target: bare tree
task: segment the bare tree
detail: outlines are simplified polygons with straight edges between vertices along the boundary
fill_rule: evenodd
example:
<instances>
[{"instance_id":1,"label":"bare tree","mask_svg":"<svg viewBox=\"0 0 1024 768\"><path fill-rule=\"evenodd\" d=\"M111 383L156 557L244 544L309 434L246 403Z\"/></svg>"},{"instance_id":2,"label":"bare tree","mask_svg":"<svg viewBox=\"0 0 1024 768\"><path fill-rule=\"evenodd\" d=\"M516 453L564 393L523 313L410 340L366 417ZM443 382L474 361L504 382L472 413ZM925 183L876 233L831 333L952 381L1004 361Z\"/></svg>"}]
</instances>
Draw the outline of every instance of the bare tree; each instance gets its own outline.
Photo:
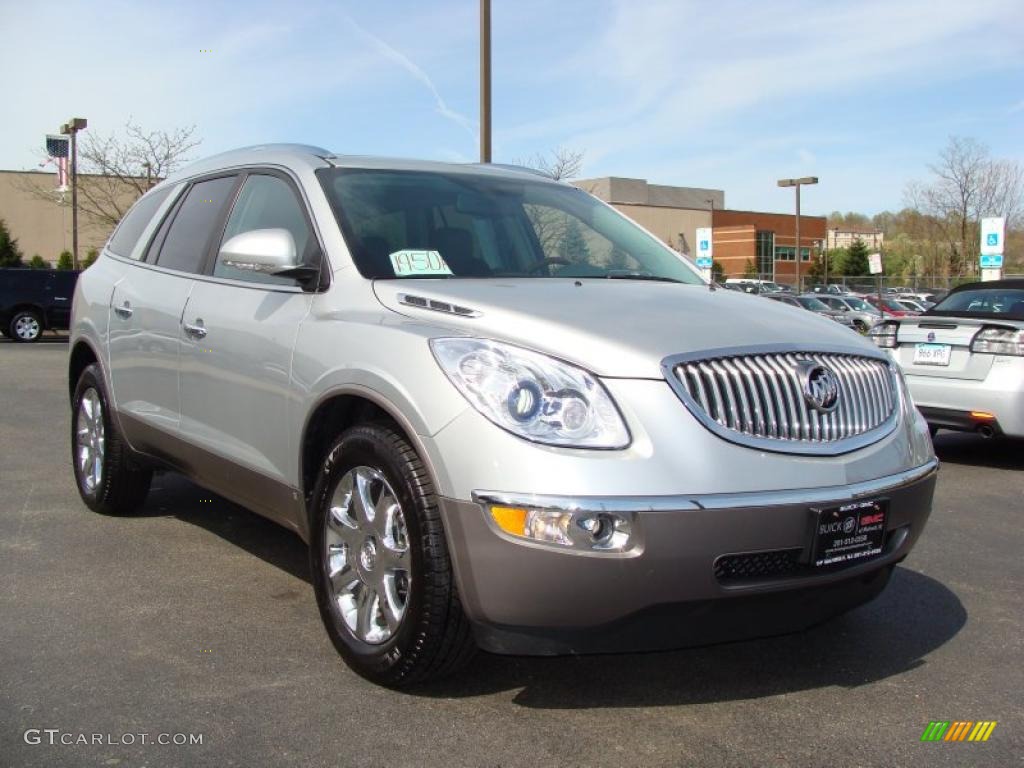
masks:
<instances>
[{"instance_id":1,"label":"bare tree","mask_svg":"<svg viewBox=\"0 0 1024 768\"><path fill-rule=\"evenodd\" d=\"M86 133L79 151L81 168L84 172L94 174L79 185L79 203L81 210L101 221L113 225L119 221L133 202L150 188L189 160L189 153L201 143L195 136L195 125L166 131L147 131L130 120L126 124L123 136Z\"/></svg>"},{"instance_id":2,"label":"bare tree","mask_svg":"<svg viewBox=\"0 0 1024 768\"><path fill-rule=\"evenodd\" d=\"M925 215L932 226L935 238L945 241L949 251L950 272L962 276L978 259L980 218L987 216L1004 216L1010 229L1021 215L1024 186L1024 170L1017 162L991 158L988 148L974 139L954 136L940 154L938 161L929 167L934 177L928 182L914 182L907 186L906 197L911 206Z\"/></svg>"},{"instance_id":3,"label":"bare tree","mask_svg":"<svg viewBox=\"0 0 1024 768\"><path fill-rule=\"evenodd\" d=\"M538 153L524 161L516 163L537 170L556 180L568 181L579 176L583 163L584 153L563 147L558 147L546 154Z\"/></svg>"},{"instance_id":4,"label":"bare tree","mask_svg":"<svg viewBox=\"0 0 1024 768\"><path fill-rule=\"evenodd\" d=\"M78 208L93 226L109 228L117 224L134 202L150 188L188 161L190 153L201 141L195 137L195 126L153 131L146 130L129 119L122 134L103 134L90 131L80 134L78 150ZM27 178L21 189L31 196L64 205L70 205L69 195L54 197L53 192Z\"/></svg>"}]
</instances>

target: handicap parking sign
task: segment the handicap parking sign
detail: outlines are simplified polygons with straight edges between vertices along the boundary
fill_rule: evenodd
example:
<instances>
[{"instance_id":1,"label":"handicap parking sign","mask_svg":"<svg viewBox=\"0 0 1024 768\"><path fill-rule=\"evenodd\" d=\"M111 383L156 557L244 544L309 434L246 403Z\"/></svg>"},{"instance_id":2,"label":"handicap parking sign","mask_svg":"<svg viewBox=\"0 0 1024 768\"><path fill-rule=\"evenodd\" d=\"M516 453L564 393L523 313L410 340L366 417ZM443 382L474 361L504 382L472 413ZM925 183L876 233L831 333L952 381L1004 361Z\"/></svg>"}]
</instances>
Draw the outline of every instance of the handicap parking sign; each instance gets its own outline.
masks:
<instances>
[{"instance_id":1,"label":"handicap parking sign","mask_svg":"<svg viewBox=\"0 0 1024 768\"><path fill-rule=\"evenodd\" d=\"M998 269L1003 267L1003 254L983 254L980 258L980 268L987 268Z\"/></svg>"},{"instance_id":2,"label":"handicap parking sign","mask_svg":"<svg viewBox=\"0 0 1024 768\"><path fill-rule=\"evenodd\" d=\"M708 240L701 240L699 244L699 250L703 251L707 251L709 249L708 246Z\"/></svg>"},{"instance_id":3,"label":"handicap parking sign","mask_svg":"<svg viewBox=\"0 0 1024 768\"><path fill-rule=\"evenodd\" d=\"M998 234L993 232L987 234L987 245L992 246L998 245Z\"/></svg>"}]
</instances>

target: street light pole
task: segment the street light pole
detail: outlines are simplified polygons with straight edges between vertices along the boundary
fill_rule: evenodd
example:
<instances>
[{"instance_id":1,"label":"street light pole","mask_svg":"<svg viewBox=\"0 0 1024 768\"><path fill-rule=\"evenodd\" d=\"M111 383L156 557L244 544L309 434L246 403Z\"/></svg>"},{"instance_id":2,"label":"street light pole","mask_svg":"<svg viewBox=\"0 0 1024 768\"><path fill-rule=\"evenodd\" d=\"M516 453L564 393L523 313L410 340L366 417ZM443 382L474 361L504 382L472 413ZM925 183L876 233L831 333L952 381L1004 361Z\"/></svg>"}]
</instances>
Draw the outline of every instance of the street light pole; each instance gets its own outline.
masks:
<instances>
[{"instance_id":1,"label":"street light pole","mask_svg":"<svg viewBox=\"0 0 1024 768\"><path fill-rule=\"evenodd\" d=\"M72 206L72 254L73 268L77 270L79 265L78 238L77 176L77 132L87 127L87 120L83 118L72 118L62 126L61 133L70 136L71 170Z\"/></svg>"},{"instance_id":2,"label":"street light pole","mask_svg":"<svg viewBox=\"0 0 1024 768\"><path fill-rule=\"evenodd\" d=\"M796 275L796 289L797 293L801 293L801 282L800 267L801 261L800 238L800 216L801 194L800 189L802 185L812 185L818 183L818 177L803 177L796 179L782 179L777 181L778 187L795 187L796 216L795 229L795 238L796 242L795 253Z\"/></svg>"},{"instance_id":3,"label":"street light pole","mask_svg":"<svg viewBox=\"0 0 1024 768\"><path fill-rule=\"evenodd\" d=\"M490 0L480 0L480 162L490 164L492 155L491 146L491 7Z\"/></svg>"}]
</instances>

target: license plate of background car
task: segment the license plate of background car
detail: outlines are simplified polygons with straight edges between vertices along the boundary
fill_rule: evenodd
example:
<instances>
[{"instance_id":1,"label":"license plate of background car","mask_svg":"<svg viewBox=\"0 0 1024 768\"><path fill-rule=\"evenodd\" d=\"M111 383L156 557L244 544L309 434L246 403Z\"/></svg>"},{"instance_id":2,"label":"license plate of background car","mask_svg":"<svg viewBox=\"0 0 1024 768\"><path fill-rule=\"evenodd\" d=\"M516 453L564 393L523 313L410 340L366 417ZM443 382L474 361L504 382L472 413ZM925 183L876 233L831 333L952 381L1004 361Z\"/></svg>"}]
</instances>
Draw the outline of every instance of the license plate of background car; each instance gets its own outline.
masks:
<instances>
[{"instance_id":1,"label":"license plate of background car","mask_svg":"<svg viewBox=\"0 0 1024 768\"><path fill-rule=\"evenodd\" d=\"M940 344L920 343L915 346L913 362L916 365L927 365L948 366L950 361L951 346L946 344Z\"/></svg>"},{"instance_id":2,"label":"license plate of background car","mask_svg":"<svg viewBox=\"0 0 1024 768\"><path fill-rule=\"evenodd\" d=\"M813 536L812 562L816 568L851 563L874 557L882 553L888 504L887 500L856 501L845 505L816 510L817 514Z\"/></svg>"}]
</instances>

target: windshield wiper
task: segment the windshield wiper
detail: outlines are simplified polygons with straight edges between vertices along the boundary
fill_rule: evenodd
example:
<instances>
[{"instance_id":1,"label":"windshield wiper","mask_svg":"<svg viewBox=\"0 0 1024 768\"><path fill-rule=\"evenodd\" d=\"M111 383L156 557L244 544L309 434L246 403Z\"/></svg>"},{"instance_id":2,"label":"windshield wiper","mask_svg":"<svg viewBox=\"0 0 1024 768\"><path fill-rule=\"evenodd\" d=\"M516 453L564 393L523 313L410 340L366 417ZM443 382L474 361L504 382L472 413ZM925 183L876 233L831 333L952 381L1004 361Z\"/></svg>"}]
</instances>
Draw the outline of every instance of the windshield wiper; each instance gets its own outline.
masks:
<instances>
[{"instance_id":1,"label":"windshield wiper","mask_svg":"<svg viewBox=\"0 0 1024 768\"><path fill-rule=\"evenodd\" d=\"M609 273L603 276L606 279L636 280L675 283L683 283L683 281L668 277L641 273L634 273L626 272L620 273Z\"/></svg>"}]
</instances>

